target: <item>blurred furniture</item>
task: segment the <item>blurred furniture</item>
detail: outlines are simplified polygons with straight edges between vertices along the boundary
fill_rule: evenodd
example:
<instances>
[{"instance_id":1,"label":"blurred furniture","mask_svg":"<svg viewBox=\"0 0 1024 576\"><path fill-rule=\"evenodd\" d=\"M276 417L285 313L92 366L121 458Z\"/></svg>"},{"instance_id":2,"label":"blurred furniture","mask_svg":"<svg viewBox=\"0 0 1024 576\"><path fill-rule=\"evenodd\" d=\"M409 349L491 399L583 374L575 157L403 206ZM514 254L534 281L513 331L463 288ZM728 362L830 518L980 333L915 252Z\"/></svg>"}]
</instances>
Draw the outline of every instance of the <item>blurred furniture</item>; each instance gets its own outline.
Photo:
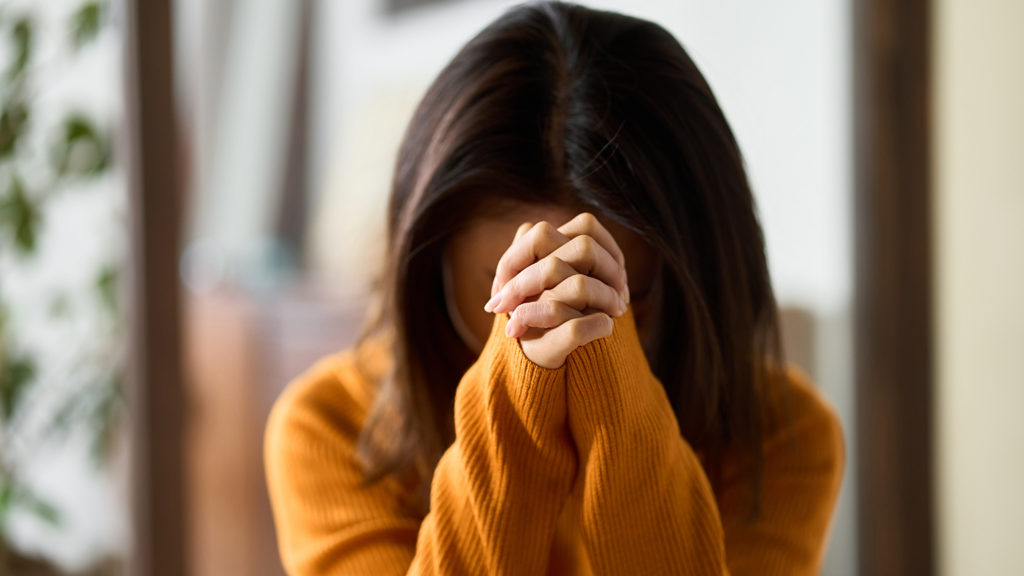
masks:
<instances>
[{"instance_id":1,"label":"blurred furniture","mask_svg":"<svg viewBox=\"0 0 1024 576\"><path fill-rule=\"evenodd\" d=\"M783 350L787 361L794 363L801 367L819 386L821 375L816 357L817 348L815 344L818 337L814 315L806 309L793 307L782 307L779 312L779 318L782 335Z\"/></svg>"},{"instance_id":2,"label":"blurred furniture","mask_svg":"<svg viewBox=\"0 0 1024 576\"><path fill-rule=\"evenodd\" d=\"M245 575L250 576L283 575L278 553L263 471L262 442L264 425L272 403L288 381L324 355L351 346L361 324L364 307L359 303L342 304L308 290L297 289L263 300L237 293L185 294L185 316L187 416L186 425L186 466L188 570L195 576Z\"/></svg>"}]
</instances>

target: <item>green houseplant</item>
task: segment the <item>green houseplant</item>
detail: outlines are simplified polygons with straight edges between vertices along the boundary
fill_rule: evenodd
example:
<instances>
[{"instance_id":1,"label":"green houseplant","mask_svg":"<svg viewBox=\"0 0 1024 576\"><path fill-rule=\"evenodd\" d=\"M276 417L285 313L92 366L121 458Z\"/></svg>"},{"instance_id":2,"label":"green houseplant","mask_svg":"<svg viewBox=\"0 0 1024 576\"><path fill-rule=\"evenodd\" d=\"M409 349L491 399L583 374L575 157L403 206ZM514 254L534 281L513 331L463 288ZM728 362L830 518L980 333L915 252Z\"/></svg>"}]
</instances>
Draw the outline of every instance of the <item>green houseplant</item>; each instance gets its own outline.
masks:
<instances>
[{"instance_id":1,"label":"green houseplant","mask_svg":"<svg viewBox=\"0 0 1024 576\"><path fill-rule=\"evenodd\" d=\"M17 11L0 3L0 41L7 40L10 57L0 72L0 574L58 574L59 570L43 559L28 557L11 545L10 520L14 514L27 515L58 529L62 522L61 510L38 493L22 470L27 459L73 435L88 437L94 462L101 467L110 457L122 411L123 339L118 293L121 261L115 254L95 270L89 286L58 286L48 304L47 321L72 323L82 313L98 320L99 332L85 344L74 346L74 370L58 383L46 380L40 367L48 361L22 342L18 317L32 312L5 296L5 282L47 255L40 247L40 236L52 204L64 194L73 194L77 184L108 174L111 164L111 122L74 109L62 112L58 128L45 134L47 152L42 160L31 138L38 135L35 91L41 89L33 80L39 67L53 64L39 61L36 50L38 32L32 10ZM79 5L66 25L66 49L58 54L62 66L74 66L79 52L97 39L107 22L105 2L93 0ZM114 562L103 561L88 574L110 574L114 569Z\"/></svg>"}]
</instances>

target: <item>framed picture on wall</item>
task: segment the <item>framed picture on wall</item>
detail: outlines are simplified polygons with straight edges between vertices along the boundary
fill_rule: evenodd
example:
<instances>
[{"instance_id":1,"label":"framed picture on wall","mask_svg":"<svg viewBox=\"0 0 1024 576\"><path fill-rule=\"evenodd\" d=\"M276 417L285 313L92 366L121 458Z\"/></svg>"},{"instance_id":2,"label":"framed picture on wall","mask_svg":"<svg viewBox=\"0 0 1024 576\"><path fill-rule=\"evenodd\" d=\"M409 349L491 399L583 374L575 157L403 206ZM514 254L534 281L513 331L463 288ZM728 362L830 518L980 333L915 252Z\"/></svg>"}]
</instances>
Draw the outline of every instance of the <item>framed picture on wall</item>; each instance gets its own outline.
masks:
<instances>
[{"instance_id":1,"label":"framed picture on wall","mask_svg":"<svg viewBox=\"0 0 1024 576\"><path fill-rule=\"evenodd\" d=\"M397 15L409 9L428 5L444 3L451 0L383 0L382 4L386 13L390 15Z\"/></svg>"}]
</instances>

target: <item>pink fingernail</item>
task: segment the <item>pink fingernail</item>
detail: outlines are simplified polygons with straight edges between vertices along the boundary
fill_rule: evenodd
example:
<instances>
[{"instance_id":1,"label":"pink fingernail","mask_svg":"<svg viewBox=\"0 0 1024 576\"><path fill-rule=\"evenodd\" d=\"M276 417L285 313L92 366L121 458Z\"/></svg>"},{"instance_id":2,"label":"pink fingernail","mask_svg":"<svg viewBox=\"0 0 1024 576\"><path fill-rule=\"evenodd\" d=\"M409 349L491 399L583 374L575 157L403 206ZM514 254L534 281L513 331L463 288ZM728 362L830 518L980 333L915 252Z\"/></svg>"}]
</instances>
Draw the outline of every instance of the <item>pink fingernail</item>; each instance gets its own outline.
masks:
<instances>
[{"instance_id":1,"label":"pink fingernail","mask_svg":"<svg viewBox=\"0 0 1024 576\"><path fill-rule=\"evenodd\" d=\"M485 304L484 309L487 312L493 312L498 303L500 303L501 299L500 293L491 297L489 301Z\"/></svg>"},{"instance_id":2,"label":"pink fingernail","mask_svg":"<svg viewBox=\"0 0 1024 576\"><path fill-rule=\"evenodd\" d=\"M513 309L506 305L505 297L502 289L495 295L496 303L492 307L492 312L498 313L503 312L510 311Z\"/></svg>"}]
</instances>

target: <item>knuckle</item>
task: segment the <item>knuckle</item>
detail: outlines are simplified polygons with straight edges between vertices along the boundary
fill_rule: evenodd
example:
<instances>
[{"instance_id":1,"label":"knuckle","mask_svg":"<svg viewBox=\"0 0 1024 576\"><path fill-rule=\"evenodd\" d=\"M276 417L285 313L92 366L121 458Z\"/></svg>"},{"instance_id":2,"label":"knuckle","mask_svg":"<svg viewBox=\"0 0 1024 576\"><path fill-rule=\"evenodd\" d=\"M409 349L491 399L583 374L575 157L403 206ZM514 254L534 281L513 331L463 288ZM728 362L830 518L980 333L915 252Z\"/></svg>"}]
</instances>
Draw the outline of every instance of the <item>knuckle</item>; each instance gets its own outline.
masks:
<instances>
[{"instance_id":1,"label":"knuckle","mask_svg":"<svg viewBox=\"0 0 1024 576\"><path fill-rule=\"evenodd\" d=\"M574 293L581 294L587 294L588 286L587 276L583 274L575 274L570 279L571 283L569 287Z\"/></svg>"},{"instance_id":2,"label":"knuckle","mask_svg":"<svg viewBox=\"0 0 1024 576\"><path fill-rule=\"evenodd\" d=\"M533 233L539 237L550 236L556 231L555 227L548 221L541 221L534 225Z\"/></svg>"},{"instance_id":3,"label":"knuckle","mask_svg":"<svg viewBox=\"0 0 1024 576\"><path fill-rule=\"evenodd\" d=\"M543 268L542 272L545 279L549 281L558 277L563 263L560 259L554 256L550 256L544 260Z\"/></svg>"},{"instance_id":4,"label":"knuckle","mask_svg":"<svg viewBox=\"0 0 1024 576\"><path fill-rule=\"evenodd\" d=\"M590 235L579 235L575 240L578 253L581 257L589 260L594 257L596 249L596 241Z\"/></svg>"},{"instance_id":5,"label":"knuckle","mask_svg":"<svg viewBox=\"0 0 1024 576\"><path fill-rule=\"evenodd\" d=\"M594 228L598 223L596 216L590 212L581 212L577 217L584 228L590 230Z\"/></svg>"}]
</instances>

